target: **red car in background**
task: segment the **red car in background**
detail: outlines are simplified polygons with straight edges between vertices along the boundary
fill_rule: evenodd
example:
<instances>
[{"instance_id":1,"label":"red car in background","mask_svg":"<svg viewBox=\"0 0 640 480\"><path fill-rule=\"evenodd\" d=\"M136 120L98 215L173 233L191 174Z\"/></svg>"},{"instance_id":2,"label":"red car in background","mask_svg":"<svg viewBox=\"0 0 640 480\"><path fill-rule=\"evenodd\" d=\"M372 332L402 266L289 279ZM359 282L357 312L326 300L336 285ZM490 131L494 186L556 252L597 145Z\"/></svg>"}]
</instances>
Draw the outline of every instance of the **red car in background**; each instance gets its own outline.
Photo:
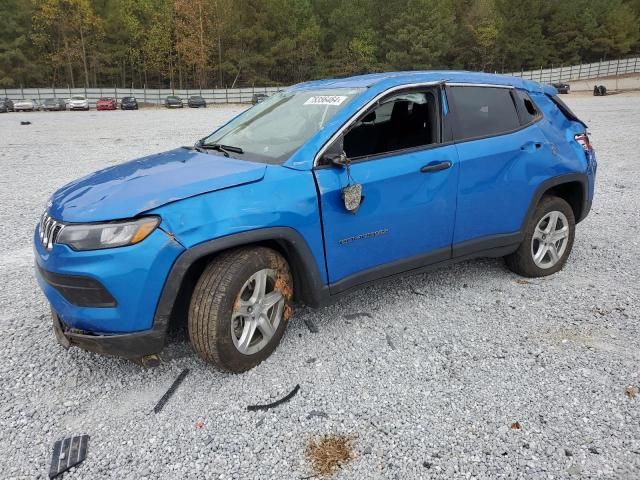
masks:
<instances>
[{"instance_id":1,"label":"red car in background","mask_svg":"<svg viewBox=\"0 0 640 480\"><path fill-rule=\"evenodd\" d=\"M106 97L104 97L99 99L96 103L96 109L99 110L116 110L117 106L117 103L115 99Z\"/></svg>"}]
</instances>

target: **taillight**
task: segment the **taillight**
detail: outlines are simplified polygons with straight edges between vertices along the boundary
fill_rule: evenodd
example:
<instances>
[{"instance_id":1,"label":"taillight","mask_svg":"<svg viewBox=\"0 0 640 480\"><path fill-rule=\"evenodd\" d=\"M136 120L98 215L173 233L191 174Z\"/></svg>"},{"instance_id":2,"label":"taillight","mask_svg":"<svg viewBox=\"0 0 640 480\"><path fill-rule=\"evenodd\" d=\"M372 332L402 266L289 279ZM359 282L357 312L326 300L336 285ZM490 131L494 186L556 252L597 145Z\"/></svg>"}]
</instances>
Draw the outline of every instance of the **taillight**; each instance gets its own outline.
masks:
<instances>
[{"instance_id":1,"label":"taillight","mask_svg":"<svg viewBox=\"0 0 640 480\"><path fill-rule=\"evenodd\" d=\"M588 152L592 150L592 146L589 138L587 133L586 132L581 134L576 134L574 138L582 147L585 152Z\"/></svg>"}]
</instances>

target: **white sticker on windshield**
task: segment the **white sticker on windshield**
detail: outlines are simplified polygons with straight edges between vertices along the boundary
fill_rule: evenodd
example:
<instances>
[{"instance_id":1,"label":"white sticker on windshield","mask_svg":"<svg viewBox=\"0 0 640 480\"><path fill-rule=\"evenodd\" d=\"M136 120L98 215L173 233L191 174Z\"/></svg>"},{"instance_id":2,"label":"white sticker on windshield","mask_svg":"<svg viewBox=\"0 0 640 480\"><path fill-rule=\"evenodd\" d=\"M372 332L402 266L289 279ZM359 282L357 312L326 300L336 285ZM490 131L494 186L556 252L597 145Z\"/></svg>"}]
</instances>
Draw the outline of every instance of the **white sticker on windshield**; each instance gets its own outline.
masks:
<instances>
[{"instance_id":1,"label":"white sticker on windshield","mask_svg":"<svg viewBox=\"0 0 640 480\"><path fill-rule=\"evenodd\" d=\"M314 96L309 98L303 105L333 105L337 106L344 102L347 98L347 96L329 95L325 95L321 96Z\"/></svg>"}]
</instances>

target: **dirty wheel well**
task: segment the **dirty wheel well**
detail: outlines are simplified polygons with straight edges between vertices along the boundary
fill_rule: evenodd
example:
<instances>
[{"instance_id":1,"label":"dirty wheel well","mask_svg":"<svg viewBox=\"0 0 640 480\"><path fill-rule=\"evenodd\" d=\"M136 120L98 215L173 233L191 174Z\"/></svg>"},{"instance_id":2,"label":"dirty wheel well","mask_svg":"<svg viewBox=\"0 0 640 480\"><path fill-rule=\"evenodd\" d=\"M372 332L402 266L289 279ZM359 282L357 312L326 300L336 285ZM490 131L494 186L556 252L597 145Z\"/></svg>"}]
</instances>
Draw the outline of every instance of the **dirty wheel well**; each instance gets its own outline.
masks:
<instances>
[{"instance_id":1,"label":"dirty wheel well","mask_svg":"<svg viewBox=\"0 0 640 480\"><path fill-rule=\"evenodd\" d=\"M190 300L194 289L197 282L202 273L211 260L226 250L222 250L202 257L196 260L189 268L185 274L173 306L170 321L170 330L179 330L186 326ZM258 246L270 248L281 254L287 261L290 267L293 278L294 286L294 301L304 303L307 296L309 287L304 280L304 275L302 269L301 262L296 251L288 242L280 240L269 240L237 246L232 249Z\"/></svg>"},{"instance_id":2,"label":"dirty wheel well","mask_svg":"<svg viewBox=\"0 0 640 480\"><path fill-rule=\"evenodd\" d=\"M572 208L576 221L576 223L581 220L582 216L583 205L585 194L583 185L579 182L570 182L554 186L545 192L545 196L555 196L564 199Z\"/></svg>"}]
</instances>

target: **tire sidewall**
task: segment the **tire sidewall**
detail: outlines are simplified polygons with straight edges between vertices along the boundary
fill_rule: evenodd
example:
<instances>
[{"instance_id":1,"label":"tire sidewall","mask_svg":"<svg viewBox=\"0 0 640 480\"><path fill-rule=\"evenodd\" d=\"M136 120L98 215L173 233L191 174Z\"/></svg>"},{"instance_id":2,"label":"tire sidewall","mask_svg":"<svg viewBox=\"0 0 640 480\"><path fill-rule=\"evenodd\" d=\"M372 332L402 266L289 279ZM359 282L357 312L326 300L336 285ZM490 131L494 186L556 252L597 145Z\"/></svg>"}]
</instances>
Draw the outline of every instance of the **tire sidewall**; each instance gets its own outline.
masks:
<instances>
[{"instance_id":1,"label":"tire sidewall","mask_svg":"<svg viewBox=\"0 0 640 480\"><path fill-rule=\"evenodd\" d=\"M525 268L535 277L540 277L550 275L559 271L563 268L571 253L575 237L575 217L571 207L564 199L549 196L542 199L528 223L524 240L522 245L525 261ZM553 211L558 211L564 214L568 221L569 233L565 250L562 257L553 267L547 268L542 268L534 263L531 246L535 229L537 225L543 217Z\"/></svg>"},{"instance_id":2,"label":"tire sidewall","mask_svg":"<svg viewBox=\"0 0 640 480\"><path fill-rule=\"evenodd\" d=\"M233 371L245 371L255 366L268 357L276 348L284 334L288 320L283 316L273 336L269 342L262 350L251 355L246 355L239 352L234 344L231 334L231 319L236 299L245 283L252 275L261 270L266 268L278 270L278 266L273 253L266 250L252 250L248 259L238 268L220 302L218 310L209 316L209 321L217 322L217 335L215 340L217 349L219 353L219 358L224 367ZM269 255L264 255L260 252L269 252ZM290 277L288 268L286 274Z\"/></svg>"}]
</instances>

